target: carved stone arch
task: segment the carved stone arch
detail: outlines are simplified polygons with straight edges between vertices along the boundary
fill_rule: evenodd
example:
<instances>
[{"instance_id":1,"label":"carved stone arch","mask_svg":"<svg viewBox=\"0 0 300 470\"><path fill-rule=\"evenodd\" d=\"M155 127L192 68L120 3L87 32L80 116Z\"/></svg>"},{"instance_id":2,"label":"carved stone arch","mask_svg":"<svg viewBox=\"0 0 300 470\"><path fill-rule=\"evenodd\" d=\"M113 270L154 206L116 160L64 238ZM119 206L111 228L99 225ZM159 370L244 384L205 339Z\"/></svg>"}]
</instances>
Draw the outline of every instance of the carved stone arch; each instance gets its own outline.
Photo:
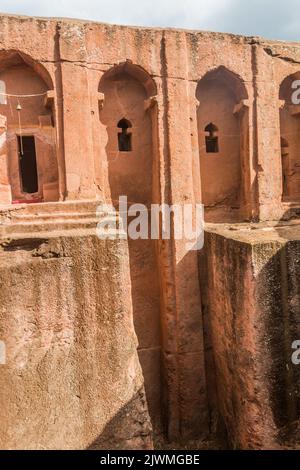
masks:
<instances>
[{"instance_id":1,"label":"carved stone arch","mask_svg":"<svg viewBox=\"0 0 300 470\"><path fill-rule=\"evenodd\" d=\"M229 89L234 96L237 104L242 100L248 100L248 93L244 81L241 76L240 76L226 67L224 66L219 66L208 71L199 79L198 84L196 90L196 96L200 102L201 87L203 83L211 81L217 81L223 84L227 88Z\"/></svg>"},{"instance_id":2,"label":"carved stone arch","mask_svg":"<svg viewBox=\"0 0 300 470\"><path fill-rule=\"evenodd\" d=\"M107 80L116 80L120 76L125 75L129 75L140 83L144 88L146 93L146 97L149 98L153 97L157 95L157 87L155 82L149 73L142 67L136 64L129 60L127 60L118 64L117 64L104 73L100 81L99 86L99 92L103 92L103 83Z\"/></svg>"},{"instance_id":3,"label":"carved stone arch","mask_svg":"<svg viewBox=\"0 0 300 470\"><path fill-rule=\"evenodd\" d=\"M240 76L223 66L219 66L205 73L198 83L196 90L196 98L199 103L197 111L202 195L202 200L206 208L206 220L216 221L239 220L246 216L250 210L251 199L250 194L249 130L248 95L245 84ZM208 123L213 123L214 128L219 130L213 135L208 136L207 127Z\"/></svg>"},{"instance_id":4,"label":"carved stone arch","mask_svg":"<svg viewBox=\"0 0 300 470\"><path fill-rule=\"evenodd\" d=\"M300 95L299 91L300 87L300 70L286 77L281 83L279 89L279 108L280 130L280 138L282 177L282 198L283 202L300 202L300 175L299 171L300 161L299 157L300 147L300 140L299 136L300 128L300 108L299 99Z\"/></svg>"},{"instance_id":5,"label":"carved stone arch","mask_svg":"<svg viewBox=\"0 0 300 470\"><path fill-rule=\"evenodd\" d=\"M53 81L51 76L47 69L39 62L35 60L29 55L21 51L12 49L13 50L0 50L0 74L4 70L12 66L24 63L33 69L41 78L47 86L48 90L53 90L54 88Z\"/></svg>"},{"instance_id":6,"label":"carved stone arch","mask_svg":"<svg viewBox=\"0 0 300 470\"><path fill-rule=\"evenodd\" d=\"M53 81L49 73L43 65L22 51L12 50L1 50L0 55L0 81L1 87L0 114L6 122L5 139L2 138L3 147L1 151L7 160L8 172L7 186L11 189L11 199L15 202L31 202L54 201L59 199L57 153L53 111L54 93Z\"/></svg>"}]
</instances>

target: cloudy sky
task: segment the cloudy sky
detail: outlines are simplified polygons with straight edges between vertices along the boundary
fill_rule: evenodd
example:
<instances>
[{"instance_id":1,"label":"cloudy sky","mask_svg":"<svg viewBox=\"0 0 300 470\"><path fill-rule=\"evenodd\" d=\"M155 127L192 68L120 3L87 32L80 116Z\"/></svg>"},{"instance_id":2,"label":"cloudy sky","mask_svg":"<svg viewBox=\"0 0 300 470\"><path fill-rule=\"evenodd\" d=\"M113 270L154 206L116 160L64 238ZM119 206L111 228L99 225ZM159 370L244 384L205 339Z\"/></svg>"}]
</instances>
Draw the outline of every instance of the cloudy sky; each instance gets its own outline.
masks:
<instances>
[{"instance_id":1,"label":"cloudy sky","mask_svg":"<svg viewBox=\"0 0 300 470\"><path fill-rule=\"evenodd\" d=\"M4 13L10 13L40 16L53 16L78 18L118 24L187 28L229 32L250 35L261 35L271 39L300 40L300 0L170 0L52 0L48 1L42 0L0 0L0 11Z\"/></svg>"}]
</instances>

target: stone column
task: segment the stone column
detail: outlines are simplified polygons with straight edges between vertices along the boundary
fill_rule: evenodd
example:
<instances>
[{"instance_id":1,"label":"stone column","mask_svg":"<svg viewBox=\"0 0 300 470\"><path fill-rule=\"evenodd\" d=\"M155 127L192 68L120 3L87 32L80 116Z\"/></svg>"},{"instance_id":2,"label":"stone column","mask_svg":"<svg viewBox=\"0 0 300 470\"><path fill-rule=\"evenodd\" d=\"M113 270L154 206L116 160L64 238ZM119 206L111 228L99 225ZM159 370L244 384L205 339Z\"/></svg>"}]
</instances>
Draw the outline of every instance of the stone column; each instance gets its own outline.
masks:
<instances>
[{"instance_id":1,"label":"stone column","mask_svg":"<svg viewBox=\"0 0 300 470\"><path fill-rule=\"evenodd\" d=\"M197 251L191 250L187 239L183 238L179 240L164 240L160 242L160 261L162 272L164 298L163 303L163 317L164 363L169 415L168 420L169 437L173 439L180 437L187 438L199 437L207 432L207 406L204 361L203 332L199 284ZM184 33L178 33L176 39L173 34L165 33L162 42L162 97L158 102L158 134L161 162L160 166L161 198L162 202L179 205L182 209L186 203L194 207L200 196L200 178L196 112L195 91L188 79Z\"/></svg>"},{"instance_id":2,"label":"stone column","mask_svg":"<svg viewBox=\"0 0 300 470\"><path fill-rule=\"evenodd\" d=\"M11 187L9 183L8 168L8 163L7 159L8 155L7 146L7 126L6 117L0 114L0 204L9 204L12 202Z\"/></svg>"},{"instance_id":3,"label":"stone column","mask_svg":"<svg viewBox=\"0 0 300 470\"><path fill-rule=\"evenodd\" d=\"M63 110L64 146L65 156L66 182L66 199L92 199L96 197L92 128L91 113L90 93L97 93L97 90L89 90L89 73L88 66L82 63L88 62L85 40L84 25L77 24L75 29L71 24L61 23L59 46L61 63Z\"/></svg>"},{"instance_id":4,"label":"stone column","mask_svg":"<svg viewBox=\"0 0 300 470\"><path fill-rule=\"evenodd\" d=\"M253 49L252 57L254 93L255 98L254 103L255 130L256 138L255 148L257 175L258 201L259 208L258 213L260 220L275 220L280 218L281 212L281 183L282 177L281 173L280 130L278 107L278 99L279 89L276 81L274 77L274 70L272 59L264 53L264 49L254 44Z\"/></svg>"},{"instance_id":5,"label":"stone column","mask_svg":"<svg viewBox=\"0 0 300 470\"><path fill-rule=\"evenodd\" d=\"M63 106L61 96L62 92L61 83L61 74L57 73L55 86L56 90L49 90L46 95L44 101L45 108L51 109L52 116L49 115L45 116L39 116L40 126L49 128L52 127L51 118L52 117L54 121L53 135L53 146L57 163L58 177L58 181L56 182L44 185L43 190L43 196L45 201L58 200L56 199L63 200L66 192L65 170L64 149L63 123L62 114ZM56 69L60 70L60 65L58 65Z\"/></svg>"},{"instance_id":6,"label":"stone column","mask_svg":"<svg viewBox=\"0 0 300 470\"><path fill-rule=\"evenodd\" d=\"M239 123L240 133L240 157L241 177L240 200L240 215L242 220L256 218L255 192L253 184L254 177L251 163L252 151L251 139L252 131L250 124L250 100L243 99L237 104L236 104L233 110L233 114L237 117Z\"/></svg>"}]
</instances>

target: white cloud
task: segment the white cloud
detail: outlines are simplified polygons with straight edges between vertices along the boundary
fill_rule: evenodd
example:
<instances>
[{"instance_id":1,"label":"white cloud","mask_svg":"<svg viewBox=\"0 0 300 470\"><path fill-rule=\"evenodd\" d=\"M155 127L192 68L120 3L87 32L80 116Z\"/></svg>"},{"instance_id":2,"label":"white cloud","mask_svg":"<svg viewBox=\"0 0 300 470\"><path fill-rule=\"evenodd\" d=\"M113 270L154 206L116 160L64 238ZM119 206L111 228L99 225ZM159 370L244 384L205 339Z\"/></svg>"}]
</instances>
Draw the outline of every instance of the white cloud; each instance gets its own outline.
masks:
<instances>
[{"instance_id":1,"label":"white cloud","mask_svg":"<svg viewBox=\"0 0 300 470\"><path fill-rule=\"evenodd\" d=\"M208 29L214 31L221 31L252 35L260 35L272 38L300 40L300 9L298 0L285 0L285 2L279 2L272 0L188 0L111 0L52 0L48 2L40 0L24 0L20 1L10 0L0 0L0 11L4 12L40 16L60 16L87 19L104 22L132 25L173 27L197 29Z\"/></svg>"}]
</instances>

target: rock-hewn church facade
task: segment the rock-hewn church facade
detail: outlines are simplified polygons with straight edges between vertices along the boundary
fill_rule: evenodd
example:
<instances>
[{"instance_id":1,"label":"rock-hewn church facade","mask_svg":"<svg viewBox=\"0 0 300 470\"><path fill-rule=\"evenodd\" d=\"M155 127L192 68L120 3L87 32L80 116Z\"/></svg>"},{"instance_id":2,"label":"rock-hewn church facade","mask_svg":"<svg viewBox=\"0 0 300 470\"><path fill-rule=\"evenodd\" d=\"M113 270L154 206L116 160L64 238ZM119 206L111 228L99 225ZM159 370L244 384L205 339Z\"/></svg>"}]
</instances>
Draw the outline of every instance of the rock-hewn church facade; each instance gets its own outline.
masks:
<instances>
[{"instance_id":1,"label":"rock-hewn church facade","mask_svg":"<svg viewBox=\"0 0 300 470\"><path fill-rule=\"evenodd\" d=\"M300 368L291 362L293 341L300 339L300 233L297 219L300 213L300 107L292 98L300 72L300 45L221 33L114 26L74 20L0 16L0 278L1 282L0 339L6 346L6 361L1 366L0 408L1 412L0 449L108 448L151 449L154 436L162 435L173 441L207 438L213 431L224 428L228 445L237 448L264 448L297 447L297 426L300 409ZM145 204L204 204L206 225L204 249L189 250L185 239L100 240L96 235L97 209L101 203L110 204L118 211L118 198L125 194L130 202Z\"/></svg>"}]
</instances>

